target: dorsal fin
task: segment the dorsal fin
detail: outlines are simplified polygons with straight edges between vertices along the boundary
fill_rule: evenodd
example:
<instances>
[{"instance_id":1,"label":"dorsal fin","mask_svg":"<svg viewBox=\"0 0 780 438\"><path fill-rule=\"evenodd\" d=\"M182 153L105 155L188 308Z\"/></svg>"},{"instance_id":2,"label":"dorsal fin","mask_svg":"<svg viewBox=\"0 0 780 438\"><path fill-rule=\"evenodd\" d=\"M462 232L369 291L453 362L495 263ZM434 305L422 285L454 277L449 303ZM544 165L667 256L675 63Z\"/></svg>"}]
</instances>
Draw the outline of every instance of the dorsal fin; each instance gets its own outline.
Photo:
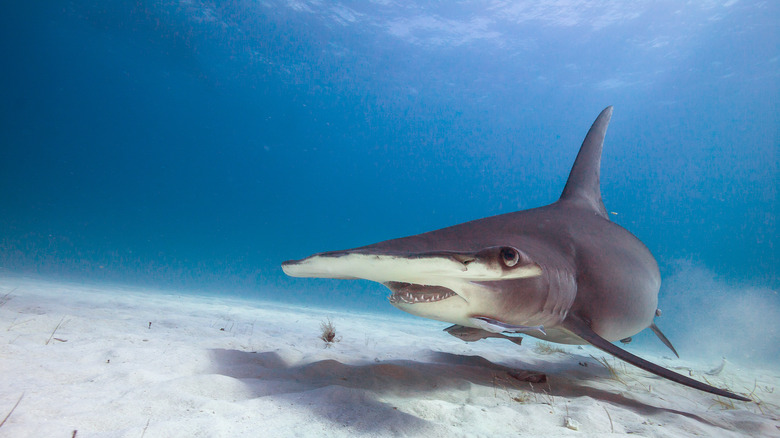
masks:
<instances>
[{"instance_id":1,"label":"dorsal fin","mask_svg":"<svg viewBox=\"0 0 780 438\"><path fill-rule=\"evenodd\" d=\"M600 163L604 138L612 113L613 107L609 106L603 110L593 124L586 136L571 170L565 187L559 200L574 204L580 207L593 210L608 220L607 212L601 198L600 185Z\"/></svg>"}]
</instances>

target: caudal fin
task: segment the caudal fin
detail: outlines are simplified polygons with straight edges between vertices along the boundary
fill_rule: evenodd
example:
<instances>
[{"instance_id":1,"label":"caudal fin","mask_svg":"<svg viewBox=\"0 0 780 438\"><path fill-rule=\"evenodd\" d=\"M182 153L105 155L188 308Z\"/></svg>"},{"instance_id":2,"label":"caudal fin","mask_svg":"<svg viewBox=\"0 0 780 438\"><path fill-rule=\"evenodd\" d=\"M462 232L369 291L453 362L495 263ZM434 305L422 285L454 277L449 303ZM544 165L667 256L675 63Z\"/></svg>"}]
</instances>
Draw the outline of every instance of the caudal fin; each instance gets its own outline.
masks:
<instances>
[{"instance_id":1,"label":"caudal fin","mask_svg":"<svg viewBox=\"0 0 780 438\"><path fill-rule=\"evenodd\" d=\"M593 331L587 322L575 315L570 314L564 323L564 327L595 347L618 358L649 372L678 383L703 391L717 395L742 401L751 401L750 399L719 388L714 387L690 378L672 371L650 362L624 350L604 339Z\"/></svg>"}]
</instances>

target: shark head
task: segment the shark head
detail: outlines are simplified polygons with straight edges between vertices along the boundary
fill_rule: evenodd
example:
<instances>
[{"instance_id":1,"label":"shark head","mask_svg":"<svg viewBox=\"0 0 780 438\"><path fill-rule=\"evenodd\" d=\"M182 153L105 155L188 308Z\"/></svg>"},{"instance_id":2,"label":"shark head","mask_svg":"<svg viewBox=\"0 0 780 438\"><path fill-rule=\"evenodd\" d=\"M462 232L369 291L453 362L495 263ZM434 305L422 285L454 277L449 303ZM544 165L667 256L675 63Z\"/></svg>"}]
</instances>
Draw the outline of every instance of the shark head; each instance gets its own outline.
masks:
<instances>
[{"instance_id":1,"label":"shark head","mask_svg":"<svg viewBox=\"0 0 780 438\"><path fill-rule=\"evenodd\" d=\"M310 277L344 279L363 279L381 283L391 291L389 302L401 310L419 316L469 327L481 328L492 332L521 331L538 327L545 324L549 318L542 310L549 301L548 290L541 265L525 251L516 236L502 239L493 233L491 239L480 241L483 234L473 230L494 229L497 216L419 235L386 241L354 249L321 253L303 259L284 262L282 266L285 273L294 277Z\"/></svg>"}]
</instances>

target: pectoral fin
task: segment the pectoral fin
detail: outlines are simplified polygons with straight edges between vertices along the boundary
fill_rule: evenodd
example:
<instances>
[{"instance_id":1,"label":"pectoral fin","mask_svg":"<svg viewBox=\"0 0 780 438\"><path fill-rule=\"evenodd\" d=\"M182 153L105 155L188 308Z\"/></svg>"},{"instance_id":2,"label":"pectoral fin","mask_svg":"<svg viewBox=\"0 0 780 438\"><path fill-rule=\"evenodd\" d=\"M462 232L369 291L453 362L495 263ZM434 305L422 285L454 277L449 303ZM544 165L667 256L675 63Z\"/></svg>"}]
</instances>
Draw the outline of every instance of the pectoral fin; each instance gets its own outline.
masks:
<instances>
[{"instance_id":1,"label":"pectoral fin","mask_svg":"<svg viewBox=\"0 0 780 438\"><path fill-rule=\"evenodd\" d=\"M752 401L748 398L737 395L728 391L708 385L672 371L650 362L624 350L606 340L593 331L588 322L574 314L570 314L562 325L567 329L595 347L620 359L656 375L687 386L720 396L743 401Z\"/></svg>"}]
</instances>

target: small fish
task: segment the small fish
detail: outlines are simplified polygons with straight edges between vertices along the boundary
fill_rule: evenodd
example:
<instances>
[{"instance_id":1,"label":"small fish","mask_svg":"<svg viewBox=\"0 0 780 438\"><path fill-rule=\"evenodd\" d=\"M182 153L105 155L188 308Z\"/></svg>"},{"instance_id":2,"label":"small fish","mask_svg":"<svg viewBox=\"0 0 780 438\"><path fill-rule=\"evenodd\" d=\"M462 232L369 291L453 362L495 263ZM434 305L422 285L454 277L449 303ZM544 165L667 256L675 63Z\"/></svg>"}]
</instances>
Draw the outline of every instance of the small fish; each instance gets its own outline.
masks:
<instances>
[{"instance_id":1,"label":"small fish","mask_svg":"<svg viewBox=\"0 0 780 438\"><path fill-rule=\"evenodd\" d=\"M484 330L476 328L462 326L460 325L453 325L443 330L446 332L467 342L474 342L488 338L497 338L506 339L520 346L522 342L522 337L505 335L500 333L494 333Z\"/></svg>"}]
</instances>

